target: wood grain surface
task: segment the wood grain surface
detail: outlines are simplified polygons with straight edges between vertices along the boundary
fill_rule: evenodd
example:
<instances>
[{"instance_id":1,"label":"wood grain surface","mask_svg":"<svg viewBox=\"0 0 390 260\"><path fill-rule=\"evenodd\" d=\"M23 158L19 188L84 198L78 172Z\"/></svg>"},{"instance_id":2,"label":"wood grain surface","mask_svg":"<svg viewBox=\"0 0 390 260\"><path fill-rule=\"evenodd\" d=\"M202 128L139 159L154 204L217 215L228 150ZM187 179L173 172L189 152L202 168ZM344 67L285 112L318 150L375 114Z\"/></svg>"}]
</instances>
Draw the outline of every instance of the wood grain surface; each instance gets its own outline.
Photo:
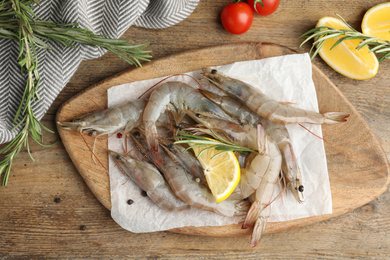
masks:
<instances>
[{"instance_id":1,"label":"wood grain surface","mask_svg":"<svg viewBox=\"0 0 390 260\"><path fill-rule=\"evenodd\" d=\"M390 193L389 189L373 201L366 203L369 199L363 201L364 205L340 216L307 226L265 235L255 250L248 247L249 237L223 237L197 236L166 232L135 234L124 230L111 219L109 211L98 201L73 164L63 145L60 141L51 148L44 148L30 141L30 146L35 162L31 161L26 151L22 151L14 162L8 186L0 188L0 259L46 259L50 258L89 259L123 258L130 259L154 259L158 258L181 259L257 259L261 258L296 259L344 259L349 258L368 259L388 259L390 252ZM301 42L300 35L315 25L319 18L340 13L355 29L360 29L360 23L364 14L370 7L384 1L374 0L328 1L322 0L304 1L282 0L276 13L266 17L256 17L250 30L242 35L232 35L225 32L220 23L219 15L223 7L232 1L225 0L201 0L194 12L184 21L170 28L155 30L132 27L128 29L122 37L128 39L133 43L150 42L148 49L152 50L153 60L200 48L240 42L270 42L282 44L300 52L309 51L309 45L298 48ZM380 64L379 72L373 79L358 81L347 78L330 69L319 57L312 61L335 85L362 117L374 134L389 159L390 153L390 87L389 79L390 61L385 61ZM110 52L100 58L83 62L52 105L42 121L49 129L55 129L55 115L62 104L78 93L106 79L129 69L128 65ZM45 143L54 143L60 136L46 133ZM371 158L372 164L366 164L362 170L369 172L374 168L378 158ZM349 159L357 160L352 152ZM371 187L374 195L376 187ZM342 159L346 154L339 154Z\"/></svg>"}]
</instances>

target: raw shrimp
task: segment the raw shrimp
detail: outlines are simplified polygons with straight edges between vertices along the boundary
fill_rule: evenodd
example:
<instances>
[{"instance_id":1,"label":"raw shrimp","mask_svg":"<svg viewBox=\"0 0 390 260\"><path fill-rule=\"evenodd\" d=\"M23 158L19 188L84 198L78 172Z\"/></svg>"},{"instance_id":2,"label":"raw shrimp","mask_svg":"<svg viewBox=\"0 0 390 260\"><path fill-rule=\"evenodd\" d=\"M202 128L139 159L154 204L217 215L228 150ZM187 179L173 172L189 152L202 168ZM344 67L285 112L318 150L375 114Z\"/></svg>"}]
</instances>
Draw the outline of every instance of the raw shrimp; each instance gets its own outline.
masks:
<instances>
[{"instance_id":1,"label":"raw shrimp","mask_svg":"<svg viewBox=\"0 0 390 260\"><path fill-rule=\"evenodd\" d=\"M79 132L96 133L100 135L109 134L113 133L120 130L124 128L126 133L136 126L141 122L141 116L142 112L146 105L147 101L148 100L143 99L131 101L111 108L103 110L95 111L84 115L76 119L69 122L56 122L65 129L70 129L75 130Z\"/></svg>"},{"instance_id":2,"label":"raw shrimp","mask_svg":"<svg viewBox=\"0 0 390 260\"><path fill-rule=\"evenodd\" d=\"M261 236L265 229L266 225L270 212L271 201L274 191L275 187L279 180L281 169L282 157L280 152L277 146L272 146L272 144L269 148L269 152L271 159L270 165L266 173L262 178L261 182L255 193L253 195L253 201L244 221L242 228L247 228L255 222L255 225L252 233L250 246L255 247L261 239Z\"/></svg>"},{"instance_id":3,"label":"raw shrimp","mask_svg":"<svg viewBox=\"0 0 390 260\"><path fill-rule=\"evenodd\" d=\"M158 127L158 130L162 137L158 137L160 142L167 153L174 161L178 163L189 173L203 183L207 183L204 175L202 166L195 156L191 151L185 151L185 148L182 146L174 143L168 140L170 136L167 135L167 133L171 133L167 128L163 127ZM140 142L147 142L144 138L145 134L145 130L143 127L139 127L134 131L130 133L134 134Z\"/></svg>"},{"instance_id":4,"label":"raw shrimp","mask_svg":"<svg viewBox=\"0 0 390 260\"><path fill-rule=\"evenodd\" d=\"M221 96L211 92L203 90L199 91L212 101L220 106L225 112L245 125L256 126L259 122L263 125L268 135L274 139L282 153L283 160L282 167L286 182L289 188L298 202L302 202L304 198L303 194L304 188L302 184L302 175L297 163L295 154L291 142L289 134L285 125L274 123L261 117L252 111L245 105L229 96Z\"/></svg>"},{"instance_id":5,"label":"raw shrimp","mask_svg":"<svg viewBox=\"0 0 390 260\"><path fill-rule=\"evenodd\" d=\"M161 143L164 149L171 158L178 163L189 173L197 179L194 179L198 182L202 182L204 184L208 183L207 182L204 173L203 174L203 169L200 163L195 156L195 155L190 152L192 151L185 151L185 148L183 146L174 144L170 142L164 141L161 142Z\"/></svg>"},{"instance_id":6,"label":"raw shrimp","mask_svg":"<svg viewBox=\"0 0 390 260\"><path fill-rule=\"evenodd\" d=\"M273 140L273 139L266 135L264 127L260 123L257 128L257 146L259 150L259 154L252 153L248 156L245 167L242 171L242 177L238 187L240 188L234 192L232 198L246 198L253 194L259 187L264 177L274 170L273 166L278 159L273 157L280 155L276 152L279 151L277 145Z\"/></svg>"},{"instance_id":7,"label":"raw shrimp","mask_svg":"<svg viewBox=\"0 0 390 260\"><path fill-rule=\"evenodd\" d=\"M251 142L245 142L249 144L248 148L254 149L253 144L263 153L255 156L252 152L253 159L245 169L242 174L238 189L230 196L234 199L239 199L249 196L253 197L253 202L244 222L242 227L246 228L250 226L255 222L255 226L251 240L251 246L253 247L257 245L265 228L270 211L270 204L275 187L279 180L280 176L282 160L282 155L275 141L265 133L265 128L260 124L258 124L257 133L253 133L254 127L250 127L251 130L246 130L247 136L257 136L257 144L254 138ZM205 122L208 127L215 129L219 128L223 129L228 136L233 137L238 128L243 126L236 125L232 127L234 124L227 122L224 124L223 120L207 120L204 118L198 118L198 122ZM251 195L254 191L256 192Z\"/></svg>"},{"instance_id":8,"label":"raw shrimp","mask_svg":"<svg viewBox=\"0 0 390 260\"><path fill-rule=\"evenodd\" d=\"M256 189L259 185L263 176L269 169L272 158L269 152L269 147L272 146L274 150L278 148L276 143L270 137L266 135L264 128L261 124L256 128L249 125L244 125L244 126L218 119L213 119L202 116L203 117L198 117L189 111L187 114L206 127L213 130L214 132L226 138L230 141L243 147L253 150L257 150L259 152L252 152L246 159L244 168L241 168L241 176L240 181L235 191L230 195L229 199L241 199L249 197ZM186 130L193 131L195 134L199 132L214 135L209 129L194 128L190 128Z\"/></svg>"},{"instance_id":9,"label":"raw shrimp","mask_svg":"<svg viewBox=\"0 0 390 260\"><path fill-rule=\"evenodd\" d=\"M271 203L269 203L259 214L256 221L255 222L252 233L250 243L250 247L254 247L260 242L262 234L264 233L268 219L270 215L271 209Z\"/></svg>"},{"instance_id":10,"label":"raw shrimp","mask_svg":"<svg viewBox=\"0 0 390 260\"><path fill-rule=\"evenodd\" d=\"M236 99L239 100L246 105L253 111L264 118L276 123L285 124L305 123L320 124L332 124L346 121L350 115L348 113L340 112L330 112L322 114L313 111L309 111L282 104L279 102L270 98L254 87L239 80L228 77L223 75L214 69L208 68L203 68L203 75L219 88L225 91Z\"/></svg>"},{"instance_id":11,"label":"raw shrimp","mask_svg":"<svg viewBox=\"0 0 390 260\"><path fill-rule=\"evenodd\" d=\"M149 149L154 153L158 152L159 147L158 142L158 133L156 125L156 121L164 112L167 108L172 112L176 111L176 118L180 118L184 116L186 110L190 110L196 113L206 115L210 117L223 118L227 120L232 120L220 107L206 98L195 89L185 83L172 81L173 82L168 82L161 85L151 93L149 100L143 112L143 120L146 131L146 138Z\"/></svg>"},{"instance_id":12,"label":"raw shrimp","mask_svg":"<svg viewBox=\"0 0 390 260\"><path fill-rule=\"evenodd\" d=\"M234 203L230 201L224 201L217 203L209 188L196 181L194 177L186 172L184 168L173 160L163 149L159 149L156 153L148 153L145 151L151 160L163 173L172 190L178 198L190 205L200 209L206 210L230 217L241 215L245 215L248 208L247 202ZM143 146L139 144L137 145L142 148L147 150L147 146Z\"/></svg>"},{"instance_id":13,"label":"raw shrimp","mask_svg":"<svg viewBox=\"0 0 390 260\"><path fill-rule=\"evenodd\" d=\"M127 176L143 190L147 193L148 197L159 207L168 211L179 211L191 208L190 206L179 199L175 196L168 184L160 173L155 166L144 161L140 161L132 158L128 156L124 156L116 152L109 150L108 152L112 157L123 174Z\"/></svg>"}]
</instances>

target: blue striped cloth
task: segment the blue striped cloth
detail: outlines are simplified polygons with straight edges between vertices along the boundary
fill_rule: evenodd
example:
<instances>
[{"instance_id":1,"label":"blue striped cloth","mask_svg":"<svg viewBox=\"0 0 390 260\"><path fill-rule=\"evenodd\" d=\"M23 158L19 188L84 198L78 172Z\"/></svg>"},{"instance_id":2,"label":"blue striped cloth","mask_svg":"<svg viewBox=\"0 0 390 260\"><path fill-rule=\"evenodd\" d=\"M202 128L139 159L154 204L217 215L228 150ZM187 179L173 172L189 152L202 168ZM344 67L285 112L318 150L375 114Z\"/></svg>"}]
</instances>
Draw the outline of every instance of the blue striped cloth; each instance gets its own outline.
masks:
<instances>
[{"instance_id":1,"label":"blue striped cloth","mask_svg":"<svg viewBox=\"0 0 390 260\"><path fill-rule=\"evenodd\" d=\"M79 23L81 27L90 29L96 34L108 35L113 38L119 38L131 25L155 29L160 29L175 25L191 14L200 0L40 0L40 7L35 8L36 13L42 20L49 20L59 23ZM54 42L50 42L51 50L38 50L39 70L41 80L38 91L40 99L33 104L33 111L38 120L42 118L54 100L73 75L82 61L99 57L104 54L106 50L76 44L76 48L70 48ZM26 77L21 75L20 67L17 62L17 57L19 53L19 45L14 41L0 38L0 144L11 141L21 129L21 127L11 131L14 126L13 119L22 98L26 82Z\"/></svg>"}]
</instances>

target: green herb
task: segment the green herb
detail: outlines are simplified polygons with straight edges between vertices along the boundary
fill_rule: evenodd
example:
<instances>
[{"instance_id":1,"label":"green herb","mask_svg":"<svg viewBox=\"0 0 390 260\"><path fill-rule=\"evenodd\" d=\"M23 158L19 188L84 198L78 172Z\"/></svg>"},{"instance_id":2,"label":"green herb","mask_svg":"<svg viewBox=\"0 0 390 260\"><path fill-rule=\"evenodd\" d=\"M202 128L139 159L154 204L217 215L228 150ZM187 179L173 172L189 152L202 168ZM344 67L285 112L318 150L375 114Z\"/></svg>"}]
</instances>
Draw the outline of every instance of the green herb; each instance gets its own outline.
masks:
<instances>
[{"instance_id":1,"label":"green herb","mask_svg":"<svg viewBox=\"0 0 390 260\"><path fill-rule=\"evenodd\" d=\"M43 129L49 132L54 133L41 124L34 115L32 108L32 104L39 99L37 90L39 85L40 77L38 70L37 48L46 49L51 49L47 42L54 41L59 42L69 47L74 47L75 42L82 44L105 49L114 53L130 64L141 66L140 61L149 61L150 56L148 51L140 49L147 44L129 45L128 40L118 39L111 39L103 35L95 35L92 31L85 29L75 27L79 24L58 24L48 21L43 21L36 16L32 10L32 4L39 4L39 0L4 0L0 2L0 38L5 38L14 40L19 43L19 51L18 62L21 68L21 73L27 73L27 80L25 90L21 101L14 119L16 125L11 131L22 125L22 129L10 143L0 151L0 155L5 155L5 157L0 163L0 178L3 174L2 185L7 185L10 172L13 160L19 153L23 147L26 147L31 159L34 160L31 155L28 140L30 136L37 143L45 147L52 146L43 144Z\"/></svg>"},{"instance_id":2,"label":"green herb","mask_svg":"<svg viewBox=\"0 0 390 260\"><path fill-rule=\"evenodd\" d=\"M179 135L174 137L181 140L174 142L175 144L186 143L190 145L186 150L196 147L207 145L209 146L204 149L198 154L198 159L202 153L209 149L215 148L217 150L221 150L221 152L214 155L213 157L225 152L234 151L239 152L245 154L249 152L259 152L245 147L240 146L229 141L217 134L210 128L211 136L217 140L207 137L189 134L179 130Z\"/></svg>"},{"instance_id":3,"label":"green herb","mask_svg":"<svg viewBox=\"0 0 390 260\"><path fill-rule=\"evenodd\" d=\"M315 28L308 31L300 37L307 37L300 46L302 46L310 40L315 39L310 50L310 55L312 52L311 60L316 56L326 40L329 39L334 39L335 41L334 45L330 48L332 49L343 41L349 40L359 39L363 41L355 48L359 50L365 46L369 46L370 52L372 52L379 55L378 61L382 61L386 59L390 59L390 42L386 40L361 33L356 30L352 27L339 15L337 15L349 29L335 29L330 27L324 26ZM316 50L313 52L315 46Z\"/></svg>"}]
</instances>

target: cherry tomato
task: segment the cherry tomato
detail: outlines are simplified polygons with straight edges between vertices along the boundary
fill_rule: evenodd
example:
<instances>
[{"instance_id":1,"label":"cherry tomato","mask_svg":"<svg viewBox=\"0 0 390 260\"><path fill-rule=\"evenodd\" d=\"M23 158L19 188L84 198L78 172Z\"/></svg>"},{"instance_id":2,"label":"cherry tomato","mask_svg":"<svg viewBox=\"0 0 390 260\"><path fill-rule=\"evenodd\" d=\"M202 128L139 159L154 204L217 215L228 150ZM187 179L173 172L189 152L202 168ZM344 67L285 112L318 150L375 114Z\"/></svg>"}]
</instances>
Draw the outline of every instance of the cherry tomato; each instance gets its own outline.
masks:
<instances>
[{"instance_id":1,"label":"cherry tomato","mask_svg":"<svg viewBox=\"0 0 390 260\"><path fill-rule=\"evenodd\" d=\"M240 3L232 3L226 6L223 10L221 14L221 19L223 27L230 33L235 34L240 34L244 33L249 30L252 24L253 20L253 11L247 3L238 2Z\"/></svg>"},{"instance_id":2,"label":"cherry tomato","mask_svg":"<svg viewBox=\"0 0 390 260\"><path fill-rule=\"evenodd\" d=\"M252 8L253 12L254 12L260 15L265 16L269 15L275 12L279 5L280 0L262 0L264 7L263 7L258 0L256 3L256 10L254 5L255 4L255 0L248 0L248 5Z\"/></svg>"}]
</instances>

